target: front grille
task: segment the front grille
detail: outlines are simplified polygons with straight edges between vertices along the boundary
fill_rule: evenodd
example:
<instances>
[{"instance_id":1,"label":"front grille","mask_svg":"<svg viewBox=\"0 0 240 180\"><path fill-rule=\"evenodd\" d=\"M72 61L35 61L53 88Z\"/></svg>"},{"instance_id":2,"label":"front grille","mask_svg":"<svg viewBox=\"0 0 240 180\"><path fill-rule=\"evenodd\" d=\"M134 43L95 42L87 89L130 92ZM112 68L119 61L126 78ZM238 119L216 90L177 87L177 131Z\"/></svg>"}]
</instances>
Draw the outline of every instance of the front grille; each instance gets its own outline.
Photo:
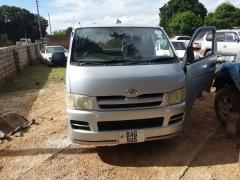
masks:
<instances>
[{"instance_id":1,"label":"front grille","mask_svg":"<svg viewBox=\"0 0 240 180\"><path fill-rule=\"evenodd\" d=\"M182 121L184 113L180 113L180 114L175 115L170 118L169 125L171 125L179 122Z\"/></svg>"},{"instance_id":2,"label":"front grille","mask_svg":"<svg viewBox=\"0 0 240 180\"><path fill-rule=\"evenodd\" d=\"M125 109L138 108L155 107L160 106L163 100L163 93L157 93L153 94L147 94L139 95L138 97L134 97L116 96L101 96L97 97L97 99L98 105L100 109L110 109L108 110L115 109Z\"/></svg>"},{"instance_id":3,"label":"front grille","mask_svg":"<svg viewBox=\"0 0 240 180\"><path fill-rule=\"evenodd\" d=\"M71 121L71 126L73 129L77 129L90 131L90 127L88 122L80 121L71 120L70 123Z\"/></svg>"},{"instance_id":4,"label":"front grille","mask_svg":"<svg viewBox=\"0 0 240 180\"><path fill-rule=\"evenodd\" d=\"M101 131L109 131L120 130L137 129L147 128L160 127L163 125L164 118L162 117L157 117L159 118L141 119L133 120L129 120L111 121L106 121L98 122L98 130Z\"/></svg>"},{"instance_id":5,"label":"front grille","mask_svg":"<svg viewBox=\"0 0 240 180\"><path fill-rule=\"evenodd\" d=\"M145 107L158 106L161 104L161 101L159 101L157 102L141 103L125 104L121 104L105 105L100 105L98 106L102 109L116 109L131 108L141 108Z\"/></svg>"}]
</instances>

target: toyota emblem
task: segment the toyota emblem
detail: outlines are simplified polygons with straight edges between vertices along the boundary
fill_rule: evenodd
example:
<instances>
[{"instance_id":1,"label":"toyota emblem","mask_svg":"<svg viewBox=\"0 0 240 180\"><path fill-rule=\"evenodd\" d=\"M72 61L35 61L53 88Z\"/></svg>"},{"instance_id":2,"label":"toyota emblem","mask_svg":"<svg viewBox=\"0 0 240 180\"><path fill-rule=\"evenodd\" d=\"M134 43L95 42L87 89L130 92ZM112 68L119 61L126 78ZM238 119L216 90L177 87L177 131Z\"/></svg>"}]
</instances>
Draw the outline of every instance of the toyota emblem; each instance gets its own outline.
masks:
<instances>
[{"instance_id":1,"label":"toyota emblem","mask_svg":"<svg viewBox=\"0 0 240 180\"><path fill-rule=\"evenodd\" d=\"M127 89L126 92L125 92L127 97L137 97L139 93L137 90L133 89L129 88L131 89Z\"/></svg>"}]
</instances>

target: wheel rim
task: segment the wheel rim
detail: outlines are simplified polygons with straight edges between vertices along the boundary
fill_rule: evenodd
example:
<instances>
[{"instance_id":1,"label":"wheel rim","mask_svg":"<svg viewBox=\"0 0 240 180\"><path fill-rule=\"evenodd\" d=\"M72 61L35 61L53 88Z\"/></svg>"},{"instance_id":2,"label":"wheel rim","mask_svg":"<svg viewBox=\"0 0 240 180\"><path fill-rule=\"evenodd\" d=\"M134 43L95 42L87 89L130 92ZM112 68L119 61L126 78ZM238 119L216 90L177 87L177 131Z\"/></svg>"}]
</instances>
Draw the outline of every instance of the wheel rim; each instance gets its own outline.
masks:
<instances>
[{"instance_id":1,"label":"wheel rim","mask_svg":"<svg viewBox=\"0 0 240 180\"><path fill-rule=\"evenodd\" d=\"M220 117L220 118L226 122L229 117L229 116L232 111L232 107L233 109L232 103L229 98L230 97L224 96L219 100L218 105L218 109Z\"/></svg>"}]
</instances>

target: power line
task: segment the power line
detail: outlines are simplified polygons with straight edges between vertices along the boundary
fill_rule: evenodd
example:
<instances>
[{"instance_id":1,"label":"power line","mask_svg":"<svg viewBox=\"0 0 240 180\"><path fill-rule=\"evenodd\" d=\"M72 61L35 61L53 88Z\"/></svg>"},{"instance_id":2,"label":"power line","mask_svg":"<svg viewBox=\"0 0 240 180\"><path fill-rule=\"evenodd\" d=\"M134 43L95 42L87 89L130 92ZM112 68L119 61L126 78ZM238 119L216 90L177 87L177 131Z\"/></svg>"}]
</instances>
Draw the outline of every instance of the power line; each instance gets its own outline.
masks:
<instances>
[{"instance_id":1,"label":"power line","mask_svg":"<svg viewBox=\"0 0 240 180\"><path fill-rule=\"evenodd\" d=\"M50 31L50 35L52 35L52 31L51 26L50 16L48 12L49 23Z\"/></svg>"},{"instance_id":2,"label":"power line","mask_svg":"<svg viewBox=\"0 0 240 180\"><path fill-rule=\"evenodd\" d=\"M38 17L38 22L40 35L41 40L43 38L42 33L40 20L39 7L39 3L38 5L39 1L40 0L36 0L36 4Z\"/></svg>"}]
</instances>

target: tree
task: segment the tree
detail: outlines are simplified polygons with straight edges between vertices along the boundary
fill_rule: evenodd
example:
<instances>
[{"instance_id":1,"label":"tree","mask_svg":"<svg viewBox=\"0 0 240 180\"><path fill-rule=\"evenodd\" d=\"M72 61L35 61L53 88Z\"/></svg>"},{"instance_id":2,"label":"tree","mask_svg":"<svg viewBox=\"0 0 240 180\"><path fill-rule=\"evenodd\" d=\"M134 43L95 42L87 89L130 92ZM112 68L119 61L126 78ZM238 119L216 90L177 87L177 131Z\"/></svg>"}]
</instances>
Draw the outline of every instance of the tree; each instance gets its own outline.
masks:
<instances>
[{"instance_id":1,"label":"tree","mask_svg":"<svg viewBox=\"0 0 240 180\"><path fill-rule=\"evenodd\" d=\"M55 31L54 30L53 35L64 36L70 36L71 33L73 29L72 27L68 27L68 28L64 30Z\"/></svg>"},{"instance_id":2,"label":"tree","mask_svg":"<svg viewBox=\"0 0 240 180\"><path fill-rule=\"evenodd\" d=\"M0 47L3 46L10 45L14 43L10 41L9 40L6 34L0 34Z\"/></svg>"},{"instance_id":3,"label":"tree","mask_svg":"<svg viewBox=\"0 0 240 180\"><path fill-rule=\"evenodd\" d=\"M169 30L174 34L184 35L188 35L191 36L197 28L203 24L203 21L199 14L198 16L190 11L186 11L174 15L169 23Z\"/></svg>"},{"instance_id":4,"label":"tree","mask_svg":"<svg viewBox=\"0 0 240 180\"><path fill-rule=\"evenodd\" d=\"M209 13L207 17L205 19L205 25L210 25L215 26L220 29L237 27L240 26L240 8L237 8L232 5L233 4L227 3L223 3L217 7L214 13Z\"/></svg>"},{"instance_id":5,"label":"tree","mask_svg":"<svg viewBox=\"0 0 240 180\"><path fill-rule=\"evenodd\" d=\"M18 7L11 6L7 6L3 5L5 6L0 6L0 35L2 34L6 34L9 39L13 41L16 41L23 37L29 38L33 40L38 39L39 39L40 35L38 27L37 19L37 15L31 13L25 9L18 8ZM41 23L43 35L45 35L48 24L47 20L42 17L41 18Z\"/></svg>"},{"instance_id":6,"label":"tree","mask_svg":"<svg viewBox=\"0 0 240 180\"><path fill-rule=\"evenodd\" d=\"M199 0L170 0L169 2L162 7L160 9L160 25L166 29L168 32L168 26L169 22L174 15L181 12L190 11L198 15L203 19L207 14L207 10L202 3L199 2Z\"/></svg>"}]
</instances>

